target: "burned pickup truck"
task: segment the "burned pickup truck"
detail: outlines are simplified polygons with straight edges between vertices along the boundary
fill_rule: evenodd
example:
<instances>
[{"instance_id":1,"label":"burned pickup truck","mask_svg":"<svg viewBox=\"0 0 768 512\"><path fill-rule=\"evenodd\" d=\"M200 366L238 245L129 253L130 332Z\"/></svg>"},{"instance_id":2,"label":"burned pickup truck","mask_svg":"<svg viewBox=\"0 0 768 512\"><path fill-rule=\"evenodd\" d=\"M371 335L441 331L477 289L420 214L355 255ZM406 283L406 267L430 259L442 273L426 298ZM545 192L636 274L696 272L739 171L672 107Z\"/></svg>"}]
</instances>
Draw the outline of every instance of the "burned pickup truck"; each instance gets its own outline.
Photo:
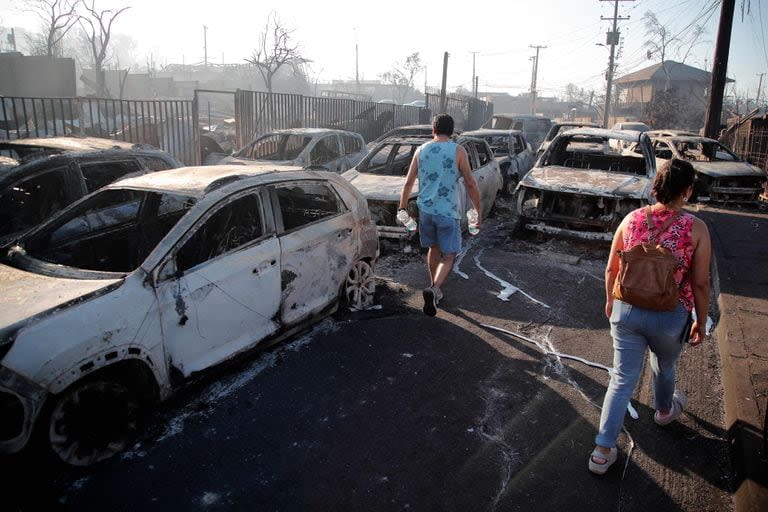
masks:
<instances>
[{"instance_id":1,"label":"burned pickup truck","mask_svg":"<svg viewBox=\"0 0 768 512\"><path fill-rule=\"evenodd\" d=\"M524 228L539 232L588 239L609 241L624 216L634 209L651 202L651 187L656 168L649 138L645 134L592 128L569 130L556 137L534 167L519 183L517 209L520 223ZM616 142L635 143L639 153L631 152L619 153Z\"/></svg>"},{"instance_id":2,"label":"burned pickup truck","mask_svg":"<svg viewBox=\"0 0 768 512\"><path fill-rule=\"evenodd\" d=\"M652 143L658 167L673 157L690 161L696 172L692 201L705 202L709 201L727 203L756 203L766 183L767 176L765 171L740 158L719 142L705 137L677 135L666 137L652 137Z\"/></svg>"}]
</instances>

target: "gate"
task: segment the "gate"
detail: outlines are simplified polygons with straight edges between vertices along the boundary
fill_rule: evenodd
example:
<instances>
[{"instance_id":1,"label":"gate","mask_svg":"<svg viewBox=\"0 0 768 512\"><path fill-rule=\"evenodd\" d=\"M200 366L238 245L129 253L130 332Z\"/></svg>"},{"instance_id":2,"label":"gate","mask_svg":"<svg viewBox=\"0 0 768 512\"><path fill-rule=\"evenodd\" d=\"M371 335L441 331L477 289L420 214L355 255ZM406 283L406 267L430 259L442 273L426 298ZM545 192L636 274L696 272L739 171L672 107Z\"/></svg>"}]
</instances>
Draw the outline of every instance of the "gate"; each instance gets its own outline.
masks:
<instances>
[{"instance_id":1,"label":"gate","mask_svg":"<svg viewBox=\"0 0 768 512\"><path fill-rule=\"evenodd\" d=\"M134 143L149 144L164 150L181 162L190 165L197 163L195 148L195 125L191 100L125 100L78 97L57 98L5 97L0 99L0 138L9 139L68 135L102 137Z\"/></svg>"}]
</instances>

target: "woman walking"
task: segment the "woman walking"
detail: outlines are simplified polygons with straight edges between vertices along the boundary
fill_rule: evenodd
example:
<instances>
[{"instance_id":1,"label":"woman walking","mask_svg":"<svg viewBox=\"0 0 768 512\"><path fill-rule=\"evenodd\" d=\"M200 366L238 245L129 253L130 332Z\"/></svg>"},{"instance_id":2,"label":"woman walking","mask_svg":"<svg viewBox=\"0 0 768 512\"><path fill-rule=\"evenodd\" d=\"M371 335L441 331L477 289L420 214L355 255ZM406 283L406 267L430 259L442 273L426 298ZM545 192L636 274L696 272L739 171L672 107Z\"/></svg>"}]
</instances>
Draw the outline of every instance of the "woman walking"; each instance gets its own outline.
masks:
<instances>
[{"instance_id":1,"label":"woman walking","mask_svg":"<svg viewBox=\"0 0 768 512\"><path fill-rule=\"evenodd\" d=\"M675 366L686 338L692 346L700 345L704 337L710 292L709 271L711 256L711 242L705 222L681 210L693 191L695 172L690 162L674 159L662 166L655 177L652 190L657 203L650 207L650 220L653 226L648 225L646 207L635 210L625 217L614 236L606 270L606 295L605 314L610 320L614 351L613 371L603 404L598 434L595 439L596 446L589 459L589 471L603 475L617 459L616 440L623 424L624 415L642 368L646 347L650 348L650 356L655 412L654 421L663 427L678 418L686 404L684 394L675 392ZM672 311L656 311L640 308L614 298L612 291L619 269L618 251L628 250L653 238L677 258L677 267L673 276L680 292L676 309ZM695 309L697 321L691 323L691 312Z\"/></svg>"}]
</instances>

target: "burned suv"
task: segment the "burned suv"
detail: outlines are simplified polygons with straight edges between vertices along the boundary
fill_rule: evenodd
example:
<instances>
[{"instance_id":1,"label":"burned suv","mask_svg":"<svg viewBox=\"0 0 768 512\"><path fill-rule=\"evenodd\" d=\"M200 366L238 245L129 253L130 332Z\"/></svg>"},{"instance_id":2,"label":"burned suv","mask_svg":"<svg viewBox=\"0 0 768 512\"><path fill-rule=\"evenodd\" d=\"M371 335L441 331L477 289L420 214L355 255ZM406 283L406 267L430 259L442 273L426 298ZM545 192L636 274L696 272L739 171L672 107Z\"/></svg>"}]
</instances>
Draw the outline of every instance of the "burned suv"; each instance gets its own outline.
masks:
<instances>
[{"instance_id":1,"label":"burned suv","mask_svg":"<svg viewBox=\"0 0 768 512\"><path fill-rule=\"evenodd\" d=\"M527 229L545 233L564 235L586 239L611 240L613 233L625 215L634 209L651 202L651 187L656 168L649 137L638 132L626 132L593 128L584 128L565 132L555 138L535 166L519 183L517 210L521 224ZM637 152L619 153L617 143L636 143Z\"/></svg>"},{"instance_id":2,"label":"burned suv","mask_svg":"<svg viewBox=\"0 0 768 512\"><path fill-rule=\"evenodd\" d=\"M118 179L130 174L138 174L180 167L180 163L167 153L151 146L98 138L56 137L45 138L18 139L10 141L0 141L0 244L11 241L78 199Z\"/></svg>"}]
</instances>

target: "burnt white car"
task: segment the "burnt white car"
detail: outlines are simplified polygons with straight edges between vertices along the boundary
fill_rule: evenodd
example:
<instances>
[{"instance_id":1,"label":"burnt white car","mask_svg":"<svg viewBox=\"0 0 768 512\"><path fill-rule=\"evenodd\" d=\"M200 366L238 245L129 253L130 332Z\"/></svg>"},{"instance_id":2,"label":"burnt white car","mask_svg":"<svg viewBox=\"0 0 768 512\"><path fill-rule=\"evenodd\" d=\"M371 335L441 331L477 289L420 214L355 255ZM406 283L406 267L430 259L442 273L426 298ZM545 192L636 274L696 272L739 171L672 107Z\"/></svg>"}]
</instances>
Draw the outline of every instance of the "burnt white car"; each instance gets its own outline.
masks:
<instances>
[{"instance_id":1,"label":"burnt white car","mask_svg":"<svg viewBox=\"0 0 768 512\"><path fill-rule=\"evenodd\" d=\"M266 164L282 166L293 166L318 169L341 173L355 166L367 153L365 141L359 133L342 130L319 128L298 128L294 129L278 130L257 137L251 142L231 156L217 161L216 164Z\"/></svg>"},{"instance_id":2,"label":"burnt white car","mask_svg":"<svg viewBox=\"0 0 768 512\"><path fill-rule=\"evenodd\" d=\"M504 181L503 191L508 195L513 195L519 181L534 165L535 159L532 147L520 130L502 130L481 129L472 131L464 132L464 136L480 138L487 141L500 168Z\"/></svg>"},{"instance_id":3,"label":"burnt white car","mask_svg":"<svg viewBox=\"0 0 768 512\"><path fill-rule=\"evenodd\" d=\"M727 203L754 203L758 201L766 182L766 171L740 158L718 141L700 136L678 136L651 138L658 168L672 158L684 159L690 162L696 171L696 177L693 194L690 200L704 202L709 201Z\"/></svg>"},{"instance_id":4,"label":"burnt white car","mask_svg":"<svg viewBox=\"0 0 768 512\"><path fill-rule=\"evenodd\" d=\"M614 231L627 213L652 201L651 188L656 169L649 138L640 132L608 130L595 128L581 128L567 131L557 136L533 168L518 185L517 210L522 227L539 232L595 240L611 240ZM615 148L625 143L636 143L637 152L620 152Z\"/></svg>"},{"instance_id":5,"label":"burnt white car","mask_svg":"<svg viewBox=\"0 0 768 512\"><path fill-rule=\"evenodd\" d=\"M86 465L108 458L125 448L135 433L143 407L170 394L194 376L244 352L291 335L333 311L342 299L358 309L371 304L375 290L373 266L378 254L377 236L364 197L346 181L332 173L296 170L275 171L273 167L213 166L171 170L121 180L80 200L2 251L0 276L0 452L16 452L26 445L34 428L42 429L54 454L71 465Z\"/></svg>"},{"instance_id":6,"label":"burnt white car","mask_svg":"<svg viewBox=\"0 0 768 512\"><path fill-rule=\"evenodd\" d=\"M375 147L358 166L342 175L365 195L380 238L393 241L407 241L416 236L395 220L406 176L413 156L418 148L426 142L423 137L389 137ZM479 189L483 219L491 211L498 195L502 189L503 181L499 167L487 142L481 139L460 136L455 141L467 151L472 172ZM472 206L462 178L459 178L459 207L464 211ZM418 179L409 198L408 210L411 218L418 219L418 209L416 202L418 195ZM462 221L462 227L466 229L466 217Z\"/></svg>"}]
</instances>

